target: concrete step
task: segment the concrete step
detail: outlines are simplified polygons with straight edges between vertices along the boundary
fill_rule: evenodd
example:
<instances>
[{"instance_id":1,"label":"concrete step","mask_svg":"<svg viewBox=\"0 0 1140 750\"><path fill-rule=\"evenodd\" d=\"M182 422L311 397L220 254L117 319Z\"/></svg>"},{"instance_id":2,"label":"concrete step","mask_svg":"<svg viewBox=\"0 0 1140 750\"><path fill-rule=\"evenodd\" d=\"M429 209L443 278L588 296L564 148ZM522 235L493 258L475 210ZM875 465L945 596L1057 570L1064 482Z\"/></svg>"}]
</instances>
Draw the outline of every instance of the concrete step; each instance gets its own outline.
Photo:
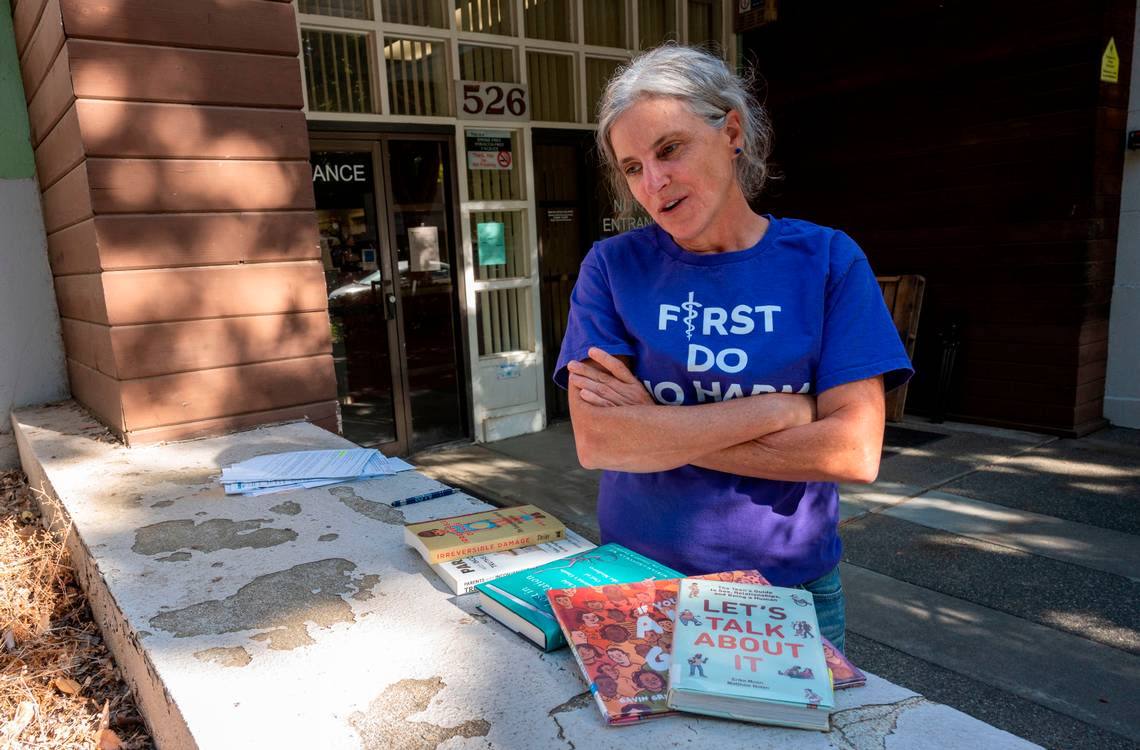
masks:
<instances>
[{"instance_id":1,"label":"concrete step","mask_svg":"<svg viewBox=\"0 0 1140 750\"><path fill-rule=\"evenodd\" d=\"M345 447L347 441L307 424L281 425L208 440L131 449L106 441L99 427L77 407L67 404L15 412L14 426L24 467L32 483L72 520L69 551L97 619L160 748L344 748L429 750L438 746L501 749L566 748L691 747L694 736L707 746L824 750L828 748L994 748L1016 750L1037 746L870 674L867 687L839 692L831 735L685 716L671 717L617 730L603 725L568 650L546 655L474 610L474 596L452 597L423 561L403 544L403 524L487 507L462 494L400 508L391 503L432 486L434 480L415 474L252 498L225 496L215 480L222 467L255 455L288 450Z\"/></svg>"}]
</instances>

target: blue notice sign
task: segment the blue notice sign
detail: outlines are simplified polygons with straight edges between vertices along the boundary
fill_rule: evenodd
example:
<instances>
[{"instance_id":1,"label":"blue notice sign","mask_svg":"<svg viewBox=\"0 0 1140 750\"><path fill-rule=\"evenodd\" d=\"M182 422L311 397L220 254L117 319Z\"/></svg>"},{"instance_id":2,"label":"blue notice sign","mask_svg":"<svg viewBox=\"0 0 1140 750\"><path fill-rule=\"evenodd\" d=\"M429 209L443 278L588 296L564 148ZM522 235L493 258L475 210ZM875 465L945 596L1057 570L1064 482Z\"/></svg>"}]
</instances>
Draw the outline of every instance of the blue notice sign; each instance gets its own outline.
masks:
<instances>
[{"instance_id":1,"label":"blue notice sign","mask_svg":"<svg viewBox=\"0 0 1140 750\"><path fill-rule=\"evenodd\" d=\"M479 222L477 226L478 261L480 266L501 265L506 263L505 241L505 227L503 222Z\"/></svg>"}]
</instances>

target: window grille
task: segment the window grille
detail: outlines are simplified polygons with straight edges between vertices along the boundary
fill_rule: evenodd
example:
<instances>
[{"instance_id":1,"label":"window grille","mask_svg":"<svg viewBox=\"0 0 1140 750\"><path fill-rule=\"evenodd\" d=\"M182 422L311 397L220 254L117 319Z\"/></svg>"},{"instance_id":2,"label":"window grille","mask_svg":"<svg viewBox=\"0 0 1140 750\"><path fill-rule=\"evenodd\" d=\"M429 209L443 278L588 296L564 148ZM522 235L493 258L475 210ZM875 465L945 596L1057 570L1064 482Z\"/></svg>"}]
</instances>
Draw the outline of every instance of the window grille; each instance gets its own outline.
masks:
<instances>
[{"instance_id":1,"label":"window grille","mask_svg":"<svg viewBox=\"0 0 1140 750\"><path fill-rule=\"evenodd\" d=\"M373 5L371 0L299 0L298 9L300 13L363 20L373 20Z\"/></svg>"},{"instance_id":2,"label":"window grille","mask_svg":"<svg viewBox=\"0 0 1140 750\"><path fill-rule=\"evenodd\" d=\"M576 113L575 102L577 89L575 85L574 68L574 57L567 55L527 51L528 75L528 89L531 101L532 120L570 122L576 121Z\"/></svg>"},{"instance_id":3,"label":"window grille","mask_svg":"<svg viewBox=\"0 0 1140 750\"><path fill-rule=\"evenodd\" d=\"M446 54L447 45L443 42L393 38L385 38L384 55L387 72L389 106L392 114L432 116L450 114Z\"/></svg>"},{"instance_id":4,"label":"window grille","mask_svg":"<svg viewBox=\"0 0 1140 750\"><path fill-rule=\"evenodd\" d=\"M302 30L302 39L309 109L313 111L335 112L371 113L376 111L372 90L371 64L369 58L369 39L368 35Z\"/></svg>"}]
</instances>

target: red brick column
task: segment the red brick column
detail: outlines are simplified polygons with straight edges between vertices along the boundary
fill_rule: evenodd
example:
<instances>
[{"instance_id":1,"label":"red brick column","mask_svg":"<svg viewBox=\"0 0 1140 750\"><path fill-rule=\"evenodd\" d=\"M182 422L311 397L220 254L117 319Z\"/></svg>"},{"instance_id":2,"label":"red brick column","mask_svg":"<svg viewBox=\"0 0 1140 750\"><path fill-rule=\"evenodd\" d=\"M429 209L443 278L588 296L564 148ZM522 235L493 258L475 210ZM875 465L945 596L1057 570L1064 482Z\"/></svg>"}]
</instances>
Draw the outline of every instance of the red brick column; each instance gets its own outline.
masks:
<instances>
[{"instance_id":1,"label":"red brick column","mask_svg":"<svg viewBox=\"0 0 1140 750\"><path fill-rule=\"evenodd\" d=\"M13 15L73 396L132 444L218 433L262 423L306 417L333 430L336 425L336 397L326 296L314 214L295 19L290 3L259 0L13 0Z\"/></svg>"}]
</instances>

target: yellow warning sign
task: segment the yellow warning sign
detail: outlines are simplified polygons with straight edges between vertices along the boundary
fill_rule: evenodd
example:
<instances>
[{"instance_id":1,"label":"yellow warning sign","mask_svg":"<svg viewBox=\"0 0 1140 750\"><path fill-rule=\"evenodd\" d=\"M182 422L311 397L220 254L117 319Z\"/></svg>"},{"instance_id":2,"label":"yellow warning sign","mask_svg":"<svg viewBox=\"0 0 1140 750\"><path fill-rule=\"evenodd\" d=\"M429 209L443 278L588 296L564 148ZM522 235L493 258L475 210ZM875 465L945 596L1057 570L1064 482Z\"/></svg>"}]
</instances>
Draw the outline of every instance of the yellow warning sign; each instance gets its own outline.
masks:
<instances>
[{"instance_id":1,"label":"yellow warning sign","mask_svg":"<svg viewBox=\"0 0 1140 750\"><path fill-rule=\"evenodd\" d=\"M1119 58L1114 41L1114 38L1110 38L1102 57L1100 72L1100 79L1102 82L1117 83L1119 78Z\"/></svg>"}]
</instances>

